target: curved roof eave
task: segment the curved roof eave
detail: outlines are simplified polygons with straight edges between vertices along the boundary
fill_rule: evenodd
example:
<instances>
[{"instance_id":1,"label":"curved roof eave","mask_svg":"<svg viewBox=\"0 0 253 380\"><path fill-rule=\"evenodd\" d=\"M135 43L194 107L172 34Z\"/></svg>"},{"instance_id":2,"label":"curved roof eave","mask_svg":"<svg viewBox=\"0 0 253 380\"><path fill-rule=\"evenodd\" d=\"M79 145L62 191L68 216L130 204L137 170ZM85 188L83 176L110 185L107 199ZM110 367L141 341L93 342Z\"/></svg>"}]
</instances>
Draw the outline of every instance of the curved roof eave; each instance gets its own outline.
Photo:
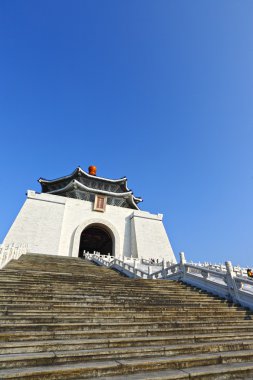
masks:
<instances>
[{"instance_id":1,"label":"curved roof eave","mask_svg":"<svg viewBox=\"0 0 253 380\"><path fill-rule=\"evenodd\" d=\"M139 208L134 199L136 198L131 194L131 197L129 199L131 203L132 206L137 210L139 210Z\"/></svg>"},{"instance_id":2,"label":"curved roof eave","mask_svg":"<svg viewBox=\"0 0 253 380\"><path fill-rule=\"evenodd\" d=\"M81 173L88 178L94 179L95 178L99 180L103 180L112 183L118 183L122 182L125 184L127 191L130 191L127 186L127 178L125 177L118 179L109 179L102 177L91 175L86 172L80 167L78 167L69 175L57 178L58 179L51 180L47 180L41 177L37 180L42 184L48 184L61 181L67 179L74 177L79 171Z\"/></svg>"},{"instance_id":3,"label":"curved roof eave","mask_svg":"<svg viewBox=\"0 0 253 380\"><path fill-rule=\"evenodd\" d=\"M113 183L125 182L126 185L127 180L126 176L119 179L110 179L102 177L91 175L83 170L83 169L79 167L79 171L89 178L93 179L95 178L101 180L107 181ZM126 190L129 191L129 189Z\"/></svg>"},{"instance_id":4,"label":"curved roof eave","mask_svg":"<svg viewBox=\"0 0 253 380\"><path fill-rule=\"evenodd\" d=\"M71 190L77 186L78 187L83 190L94 193L97 193L109 196L117 197L119 198L123 198L121 197L128 198L131 194L132 196L132 192L130 191L122 193L115 193L104 190L94 189L82 184L77 180L73 179L69 184L64 187L60 189L53 190L47 193L50 194L54 194L61 193L65 191Z\"/></svg>"},{"instance_id":5,"label":"curved roof eave","mask_svg":"<svg viewBox=\"0 0 253 380\"><path fill-rule=\"evenodd\" d=\"M143 202L143 199L142 198L133 196L134 201L137 202Z\"/></svg>"},{"instance_id":6,"label":"curved roof eave","mask_svg":"<svg viewBox=\"0 0 253 380\"><path fill-rule=\"evenodd\" d=\"M62 188L48 192L48 194L54 194L54 195L63 193L63 192L75 189L77 187L83 190L85 190L94 193L98 193L103 195L116 197L121 198L122 198L122 196L129 201L130 201L131 207L132 205L135 209L139 210L139 208L135 202L135 198L132 193L131 191L123 193L114 193L102 190L101 190L90 188L82 184L76 180L72 180L69 184Z\"/></svg>"}]
</instances>

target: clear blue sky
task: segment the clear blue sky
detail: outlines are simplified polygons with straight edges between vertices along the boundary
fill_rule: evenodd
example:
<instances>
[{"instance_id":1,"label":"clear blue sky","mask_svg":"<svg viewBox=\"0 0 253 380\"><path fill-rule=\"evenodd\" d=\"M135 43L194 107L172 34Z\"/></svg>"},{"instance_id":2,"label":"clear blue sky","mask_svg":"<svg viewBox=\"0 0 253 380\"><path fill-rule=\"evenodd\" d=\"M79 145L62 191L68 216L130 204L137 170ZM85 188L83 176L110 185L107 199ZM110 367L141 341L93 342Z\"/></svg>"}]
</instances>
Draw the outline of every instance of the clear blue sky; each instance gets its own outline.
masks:
<instances>
[{"instance_id":1,"label":"clear blue sky","mask_svg":"<svg viewBox=\"0 0 253 380\"><path fill-rule=\"evenodd\" d=\"M37 180L40 176L51 179L70 173L79 165L85 169L91 164L98 166L98 175L111 178L127 176L129 185L144 201L140 208L156 213L164 213L164 222L175 252L185 251L187 260L221 262L230 259L236 264L253 266L253 14L253 0L165 0L90 0L65 1L61 0L0 0L0 102L1 154L0 239L1 242L23 203L27 189L40 190Z\"/></svg>"}]
</instances>

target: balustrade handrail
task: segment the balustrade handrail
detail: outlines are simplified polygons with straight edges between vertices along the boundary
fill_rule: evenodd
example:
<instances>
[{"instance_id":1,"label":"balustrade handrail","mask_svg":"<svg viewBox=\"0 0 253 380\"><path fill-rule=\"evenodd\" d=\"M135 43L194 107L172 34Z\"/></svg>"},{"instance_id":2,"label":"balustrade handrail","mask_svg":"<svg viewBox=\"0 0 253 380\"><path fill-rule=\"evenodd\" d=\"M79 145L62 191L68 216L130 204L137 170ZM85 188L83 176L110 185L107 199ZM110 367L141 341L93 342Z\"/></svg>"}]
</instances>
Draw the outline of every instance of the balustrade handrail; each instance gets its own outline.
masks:
<instances>
[{"instance_id":1,"label":"balustrade handrail","mask_svg":"<svg viewBox=\"0 0 253 380\"><path fill-rule=\"evenodd\" d=\"M194 266L197 266L206 268L216 270L214 271L226 272L226 266L222 264L201 263L195 263L191 262L187 264L190 264ZM237 265L238 266L233 266L233 270L236 274L237 276L241 276L243 273L246 277L247 275L247 268L243 268Z\"/></svg>"},{"instance_id":2,"label":"balustrade handrail","mask_svg":"<svg viewBox=\"0 0 253 380\"><path fill-rule=\"evenodd\" d=\"M186 263L185 266L185 268L190 268L201 271L205 272L209 274L212 274L213 276L223 278L225 275L226 277L226 272L213 270L206 267L194 265L190 263Z\"/></svg>"},{"instance_id":3,"label":"balustrade handrail","mask_svg":"<svg viewBox=\"0 0 253 380\"><path fill-rule=\"evenodd\" d=\"M168 267L157 271L152 273L152 276L157 276L155 275L163 274L164 272L168 273L169 270L171 270L175 269L179 267L179 264L174 264Z\"/></svg>"},{"instance_id":4,"label":"balustrade handrail","mask_svg":"<svg viewBox=\"0 0 253 380\"><path fill-rule=\"evenodd\" d=\"M242 277L236 276L235 279L235 281L243 283L249 285L253 286L253 279L248 279L241 276Z\"/></svg>"},{"instance_id":5,"label":"balustrade handrail","mask_svg":"<svg viewBox=\"0 0 253 380\"><path fill-rule=\"evenodd\" d=\"M138 277L144 278L150 275L149 274L149 273L141 269L136 267L135 264L127 263L122 260L118 258L112 258L111 256L109 260L102 257L99 254L95 253L94 254L86 253L85 258L102 264L106 266L110 266L117 265L126 271L130 272L131 274L135 274L137 278ZM141 276L137 276L137 271L140 275Z\"/></svg>"}]
</instances>

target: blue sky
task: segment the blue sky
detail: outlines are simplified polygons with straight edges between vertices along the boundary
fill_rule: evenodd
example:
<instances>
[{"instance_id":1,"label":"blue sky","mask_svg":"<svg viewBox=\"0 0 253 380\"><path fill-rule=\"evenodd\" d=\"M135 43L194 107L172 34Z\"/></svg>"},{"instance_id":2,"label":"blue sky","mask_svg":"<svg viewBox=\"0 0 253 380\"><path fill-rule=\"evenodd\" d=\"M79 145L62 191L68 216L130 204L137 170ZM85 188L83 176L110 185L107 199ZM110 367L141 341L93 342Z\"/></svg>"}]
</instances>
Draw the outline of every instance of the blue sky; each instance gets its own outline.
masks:
<instances>
[{"instance_id":1,"label":"blue sky","mask_svg":"<svg viewBox=\"0 0 253 380\"><path fill-rule=\"evenodd\" d=\"M185 251L187 260L221 262L230 259L235 264L253 266L253 7L253 2L245 0L184 0L106 0L76 1L52 0L0 0L0 107L1 155L0 240L1 242L24 201L26 189L41 190L37 180L40 176L51 179L70 173L79 165L85 169L91 164L98 166L98 175L111 178L127 176L129 187L145 200L140 208L156 213L163 213L165 225L175 252Z\"/></svg>"}]
</instances>

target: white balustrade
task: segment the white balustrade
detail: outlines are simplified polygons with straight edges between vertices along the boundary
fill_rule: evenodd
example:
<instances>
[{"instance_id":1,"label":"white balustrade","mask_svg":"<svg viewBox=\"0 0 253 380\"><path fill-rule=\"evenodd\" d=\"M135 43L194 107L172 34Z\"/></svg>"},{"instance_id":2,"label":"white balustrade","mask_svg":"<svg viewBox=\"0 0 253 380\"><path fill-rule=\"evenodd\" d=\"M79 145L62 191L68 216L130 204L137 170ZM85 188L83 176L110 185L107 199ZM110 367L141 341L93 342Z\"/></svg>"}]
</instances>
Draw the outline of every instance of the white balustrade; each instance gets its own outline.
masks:
<instances>
[{"instance_id":1,"label":"white balustrade","mask_svg":"<svg viewBox=\"0 0 253 380\"><path fill-rule=\"evenodd\" d=\"M180 254L180 262L176 264L161 262L161 270L153 271L154 265L148 260L143 259L123 258L122 260L109 256L102 257L98 254L86 254L86 258L100 264L111 268L113 267L130 277L138 278L163 279L179 280L224 298L229 299L236 303L240 304L253 310L253 280L246 277L246 269L238 266L233 267L231 262L226 262L225 265L221 264L201 263L187 263L183 251Z\"/></svg>"}]
</instances>

